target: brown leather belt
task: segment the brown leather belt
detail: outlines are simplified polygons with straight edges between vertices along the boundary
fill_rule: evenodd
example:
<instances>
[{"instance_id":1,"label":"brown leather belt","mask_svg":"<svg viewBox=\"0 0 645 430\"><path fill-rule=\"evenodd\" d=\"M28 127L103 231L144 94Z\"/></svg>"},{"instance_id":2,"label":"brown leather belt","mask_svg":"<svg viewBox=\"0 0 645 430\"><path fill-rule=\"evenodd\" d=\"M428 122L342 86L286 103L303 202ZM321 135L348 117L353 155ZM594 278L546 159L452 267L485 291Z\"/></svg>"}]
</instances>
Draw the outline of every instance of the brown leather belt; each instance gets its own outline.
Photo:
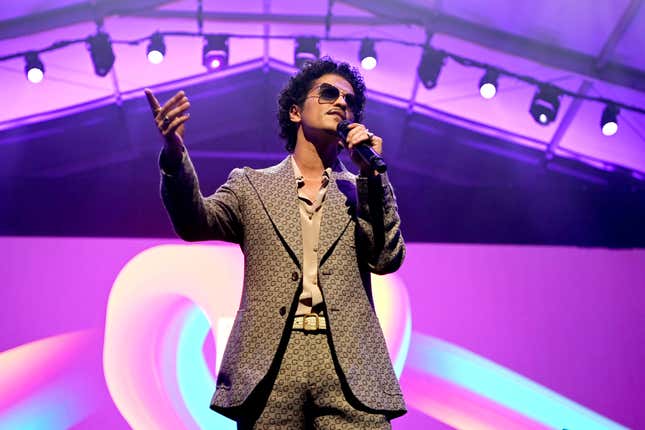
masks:
<instances>
[{"instance_id":1,"label":"brown leather belt","mask_svg":"<svg viewBox=\"0 0 645 430\"><path fill-rule=\"evenodd\" d=\"M296 316L293 322L292 329L296 330L311 331L315 331L326 330L327 326L325 317L314 313L310 313L303 316Z\"/></svg>"}]
</instances>

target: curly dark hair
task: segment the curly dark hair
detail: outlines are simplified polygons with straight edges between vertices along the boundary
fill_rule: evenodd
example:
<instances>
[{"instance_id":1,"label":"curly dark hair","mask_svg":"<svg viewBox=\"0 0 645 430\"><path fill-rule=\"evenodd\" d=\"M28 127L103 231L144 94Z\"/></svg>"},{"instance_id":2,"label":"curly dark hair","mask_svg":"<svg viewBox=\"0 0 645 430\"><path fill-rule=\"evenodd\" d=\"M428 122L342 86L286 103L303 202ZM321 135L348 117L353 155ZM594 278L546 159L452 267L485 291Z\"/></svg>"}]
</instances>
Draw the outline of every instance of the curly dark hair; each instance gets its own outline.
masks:
<instances>
[{"instance_id":1,"label":"curly dark hair","mask_svg":"<svg viewBox=\"0 0 645 430\"><path fill-rule=\"evenodd\" d=\"M295 149L298 124L290 120L290 110L293 105L303 106L306 95L311 89L315 80L326 74L335 74L341 76L351 84L355 94L357 107L356 112L352 111L355 122L361 122L365 100L365 92L366 88L362 77L356 68L345 62L337 62L326 56L314 61L309 61L301 68L297 74L291 77L286 85L280 93L278 101L278 120L280 127L280 137L285 138L287 142L285 146L288 152L292 153Z\"/></svg>"}]
</instances>

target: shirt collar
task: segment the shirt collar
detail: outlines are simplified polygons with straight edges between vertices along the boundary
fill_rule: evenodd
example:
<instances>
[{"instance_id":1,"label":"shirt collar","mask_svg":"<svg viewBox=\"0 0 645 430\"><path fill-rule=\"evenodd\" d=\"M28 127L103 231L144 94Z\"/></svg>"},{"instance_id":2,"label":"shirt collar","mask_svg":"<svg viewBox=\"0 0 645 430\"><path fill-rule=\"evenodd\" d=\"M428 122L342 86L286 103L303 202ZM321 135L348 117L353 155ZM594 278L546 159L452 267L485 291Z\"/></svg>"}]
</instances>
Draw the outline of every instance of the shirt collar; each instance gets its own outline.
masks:
<instances>
[{"instance_id":1,"label":"shirt collar","mask_svg":"<svg viewBox=\"0 0 645 430\"><path fill-rule=\"evenodd\" d=\"M304 185L304 177L301 173L293 156L291 154L290 158L294 173L294 176L300 189ZM322 187L326 187L328 184L331 177L331 173L332 171L331 167L327 167L323 172L322 176L323 180L322 183Z\"/></svg>"}]
</instances>

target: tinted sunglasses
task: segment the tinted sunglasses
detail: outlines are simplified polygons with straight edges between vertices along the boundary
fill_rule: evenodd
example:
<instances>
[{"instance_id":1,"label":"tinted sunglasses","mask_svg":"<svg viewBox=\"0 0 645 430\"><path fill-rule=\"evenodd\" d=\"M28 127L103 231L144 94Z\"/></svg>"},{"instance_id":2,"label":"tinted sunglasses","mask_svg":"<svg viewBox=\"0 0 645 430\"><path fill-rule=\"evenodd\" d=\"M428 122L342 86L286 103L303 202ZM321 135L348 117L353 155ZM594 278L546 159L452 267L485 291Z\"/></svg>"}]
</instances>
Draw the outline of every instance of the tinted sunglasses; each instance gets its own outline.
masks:
<instances>
[{"instance_id":1,"label":"tinted sunglasses","mask_svg":"<svg viewBox=\"0 0 645 430\"><path fill-rule=\"evenodd\" d=\"M306 98L314 97L318 97L318 102L321 104L330 104L335 102L339 97L342 94L345 101L347 105L353 113L356 113L358 108L356 96L350 93L346 93L342 91L333 85L327 83L323 83L318 86L318 95L310 96Z\"/></svg>"}]
</instances>

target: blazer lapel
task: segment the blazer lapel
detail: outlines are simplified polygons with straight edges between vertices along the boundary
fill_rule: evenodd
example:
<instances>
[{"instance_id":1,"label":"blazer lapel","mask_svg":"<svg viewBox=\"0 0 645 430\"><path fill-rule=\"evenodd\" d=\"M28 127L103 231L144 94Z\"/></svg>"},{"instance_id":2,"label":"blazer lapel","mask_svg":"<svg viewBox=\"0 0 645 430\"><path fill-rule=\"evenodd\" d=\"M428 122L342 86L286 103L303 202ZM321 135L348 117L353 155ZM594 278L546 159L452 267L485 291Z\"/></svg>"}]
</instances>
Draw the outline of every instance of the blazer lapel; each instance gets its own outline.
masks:
<instances>
[{"instance_id":1,"label":"blazer lapel","mask_svg":"<svg viewBox=\"0 0 645 430\"><path fill-rule=\"evenodd\" d=\"M252 185L256 191L275 228L290 250L297 263L301 268L303 251L302 246L302 234L297 193L297 185L291 164L290 155L278 165L266 169L258 170L247 169L247 175Z\"/></svg>"},{"instance_id":2,"label":"blazer lapel","mask_svg":"<svg viewBox=\"0 0 645 430\"><path fill-rule=\"evenodd\" d=\"M329 250L346 228L352 218L355 205L356 194L355 187L355 180L352 174L346 169L342 163L338 159L338 169L332 171L331 179L329 183L324 203L322 207L322 216L319 240L319 249L320 263L324 258Z\"/></svg>"}]
</instances>

